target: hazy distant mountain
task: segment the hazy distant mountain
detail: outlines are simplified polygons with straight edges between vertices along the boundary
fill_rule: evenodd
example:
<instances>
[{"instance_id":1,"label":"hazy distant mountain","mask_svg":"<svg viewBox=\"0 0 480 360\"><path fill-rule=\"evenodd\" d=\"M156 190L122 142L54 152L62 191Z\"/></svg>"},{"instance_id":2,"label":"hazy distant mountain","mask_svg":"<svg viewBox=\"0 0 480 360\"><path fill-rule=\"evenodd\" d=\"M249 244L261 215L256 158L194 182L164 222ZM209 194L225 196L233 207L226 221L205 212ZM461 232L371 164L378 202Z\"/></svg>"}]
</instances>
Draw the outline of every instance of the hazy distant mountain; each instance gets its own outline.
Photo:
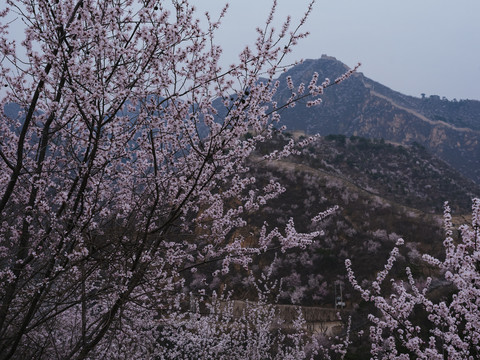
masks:
<instances>
[{"instance_id":1,"label":"hazy distant mountain","mask_svg":"<svg viewBox=\"0 0 480 360\"><path fill-rule=\"evenodd\" d=\"M321 106L309 108L301 105L282 111L282 122L290 129L303 130L310 134L319 133L323 135L336 134L353 135L371 138L383 139L405 145L418 143L451 165L466 176L480 184L480 101L469 100L451 101L435 95L420 98L404 95L367 78L361 73L357 73L339 85L331 87L326 91ZM335 79L348 69L346 65L332 57L324 56L317 60L306 60L280 76L280 88L276 97L280 103L291 95L286 85L285 76L291 76L296 86L303 82L308 85L313 73L318 71L320 83L325 78Z\"/></svg>"}]
</instances>

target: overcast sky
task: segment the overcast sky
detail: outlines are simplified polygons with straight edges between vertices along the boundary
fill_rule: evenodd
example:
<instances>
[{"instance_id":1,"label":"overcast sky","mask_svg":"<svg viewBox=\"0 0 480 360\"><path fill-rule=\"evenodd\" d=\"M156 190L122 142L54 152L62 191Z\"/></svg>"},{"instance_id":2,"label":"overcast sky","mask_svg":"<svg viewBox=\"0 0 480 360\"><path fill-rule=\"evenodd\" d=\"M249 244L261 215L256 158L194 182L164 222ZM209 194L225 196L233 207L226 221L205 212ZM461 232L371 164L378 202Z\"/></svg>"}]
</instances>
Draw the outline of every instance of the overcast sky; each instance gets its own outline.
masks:
<instances>
[{"instance_id":1,"label":"overcast sky","mask_svg":"<svg viewBox=\"0 0 480 360\"><path fill-rule=\"evenodd\" d=\"M480 0L317 0L314 10L305 27L312 34L294 50L294 59L320 58L323 53L332 56L352 67L358 62L363 62L360 70L368 77L402 93L419 97L421 93L444 96L450 99L480 99ZM242 45L253 43L255 36L254 28L265 21L271 5L271 0L231 0L228 13L218 37L225 50L225 61L229 63L233 61ZM284 19L289 13L295 19L299 19L309 0L278 0L278 19ZM221 0L192 0L200 11L211 10L211 14L217 14L225 1Z\"/></svg>"}]
</instances>

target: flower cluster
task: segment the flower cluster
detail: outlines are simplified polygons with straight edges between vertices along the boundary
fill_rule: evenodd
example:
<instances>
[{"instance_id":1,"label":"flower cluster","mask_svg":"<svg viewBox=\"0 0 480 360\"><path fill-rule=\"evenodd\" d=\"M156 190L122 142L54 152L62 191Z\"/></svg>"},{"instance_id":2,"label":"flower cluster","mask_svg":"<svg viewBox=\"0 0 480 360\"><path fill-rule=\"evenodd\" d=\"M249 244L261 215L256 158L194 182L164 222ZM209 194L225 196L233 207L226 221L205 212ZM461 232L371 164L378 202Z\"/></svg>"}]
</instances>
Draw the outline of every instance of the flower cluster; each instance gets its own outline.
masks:
<instances>
[{"instance_id":1,"label":"flower cluster","mask_svg":"<svg viewBox=\"0 0 480 360\"><path fill-rule=\"evenodd\" d=\"M299 308L296 318L289 324L280 318L276 306L267 300L278 290L280 285L278 281L271 281L271 266L259 280L252 280L252 284L257 290L257 301L240 301L231 299L230 295L218 295L214 292L211 297L189 294L187 300L188 310L168 312L162 319L162 326L158 348L161 359L191 358L193 353L195 358L236 359L314 359L318 352L319 345L314 337L308 336L305 327L305 321L302 313Z\"/></svg>"},{"instance_id":2,"label":"flower cluster","mask_svg":"<svg viewBox=\"0 0 480 360\"><path fill-rule=\"evenodd\" d=\"M440 260L426 254L423 258L428 264L438 269L444 278L444 282L455 289L450 299L437 299L430 296L429 289L432 279L428 277L422 288L417 284L410 269L406 269L408 283L392 280L393 292L388 298L382 294L381 285L389 273L398 254L398 247L394 248L384 270L379 273L370 290L362 288L358 283L351 268L352 264L350 260L345 261L350 281L354 288L359 291L364 299L374 304L380 315L370 314L369 318L372 323L370 329L371 355L378 359L408 359L412 358L429 359L477 359L480 350L480 250L477 245L479 238L478 222L480 213L480 200L476 197L473 201L471 226L463 225L459 227L460 238L457 242L452 238L453 234L452 218L447 202L445 206L444 221L447 238L444 242L445 252L445 260ZM426 314L421 326L417 324L419 308Z\"/></svg>"}]
</instances>

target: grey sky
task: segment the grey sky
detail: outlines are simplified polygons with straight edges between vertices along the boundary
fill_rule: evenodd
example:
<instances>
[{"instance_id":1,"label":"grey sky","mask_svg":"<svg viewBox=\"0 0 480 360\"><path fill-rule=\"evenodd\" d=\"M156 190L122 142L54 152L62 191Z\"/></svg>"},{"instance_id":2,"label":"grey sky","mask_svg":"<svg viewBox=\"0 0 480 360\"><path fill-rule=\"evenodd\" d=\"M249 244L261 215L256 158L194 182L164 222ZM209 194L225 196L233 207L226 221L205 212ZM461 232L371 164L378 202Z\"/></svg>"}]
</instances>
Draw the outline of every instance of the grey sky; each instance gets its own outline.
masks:
<instances>
[{"instance_id":1,"label":"grey sky","mask_svg":"<svg viewBox=\"0 0 480 360\"><path fill-rule=\"evenodd\" d=\"M300 43L291 59L319 58L323 54L334 56L352 68L358 61L362 62L361 71L370 78L405 94L418 96L422 93L444 96L450 99L480 99L480 0L317 0L314 10L305 27L311 34L309 38ZM225 50L225 61L229 63L234 60L239 49L246 43L253 43L255 36L254 28L265 21L271 5L271 0L230 0L230 8L218 37ZM278 20L283 19L290 13L295 20L301 16L309 0L278 0ZM192 0L200 11L211 10L212 14L217 14L225 1L219 0Z\"/></svg>"}]
</instances>

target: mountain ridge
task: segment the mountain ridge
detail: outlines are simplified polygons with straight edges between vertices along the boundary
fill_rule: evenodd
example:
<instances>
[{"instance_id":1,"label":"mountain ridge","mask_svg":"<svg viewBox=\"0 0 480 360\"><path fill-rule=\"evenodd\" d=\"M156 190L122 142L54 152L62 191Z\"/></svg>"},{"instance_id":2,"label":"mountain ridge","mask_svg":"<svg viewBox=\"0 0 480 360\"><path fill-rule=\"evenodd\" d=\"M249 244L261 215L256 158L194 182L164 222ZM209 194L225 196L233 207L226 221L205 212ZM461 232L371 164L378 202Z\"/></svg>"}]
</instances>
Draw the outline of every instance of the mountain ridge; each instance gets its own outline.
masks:
<instances>
[{"instance_id":1,"label":"mountain ridge","mask_svg":"<svg viewBox=\"0 0 480 360\"><path fill-rule=\"evenodd\" d=\"M469 131L474 132L480 134L480 131L477 131L470 128L464 127L458 127L454 125L441 120L432 120L428 118L422 114L413 109L410 109L404 106L397 104L394 100L389 98L386 96L379 93L372 89L370 93L375 96L379 97L389 102L394 106L401 110L406 111L419 118L433 125L439 125L449 127L455 130L460 131ZM365 85L369 88L371 86L368 84Z\"/></svg>"},{"instance_id":2,"label":"mountain ridge","mask_svg":"<svg viewBox=\"0 0 480 360\"><path fill-rule=\"evenodd\" d=\"M480 101L472 100L448 100L435 95L429 97L417 98L399 93L366 77L359 71L338 85L330 87L325 93L319 106L307 108L300 104L292 109L284 109L281 113L281 125L286 125L288 129L304 131L308 134L320 133L322 135L338 134L383 139L405 145L418 143L480 185ZM286 77L290 76L297 87L301 83L308 84L314 72L319 73L319 78L336 78L342 75L349 67L331 56L324 56L316 60L309 59L293 67L279 77L280 85L275 100L282 104L292 93L286 85Z\"/></svg>"}]
</instances>

